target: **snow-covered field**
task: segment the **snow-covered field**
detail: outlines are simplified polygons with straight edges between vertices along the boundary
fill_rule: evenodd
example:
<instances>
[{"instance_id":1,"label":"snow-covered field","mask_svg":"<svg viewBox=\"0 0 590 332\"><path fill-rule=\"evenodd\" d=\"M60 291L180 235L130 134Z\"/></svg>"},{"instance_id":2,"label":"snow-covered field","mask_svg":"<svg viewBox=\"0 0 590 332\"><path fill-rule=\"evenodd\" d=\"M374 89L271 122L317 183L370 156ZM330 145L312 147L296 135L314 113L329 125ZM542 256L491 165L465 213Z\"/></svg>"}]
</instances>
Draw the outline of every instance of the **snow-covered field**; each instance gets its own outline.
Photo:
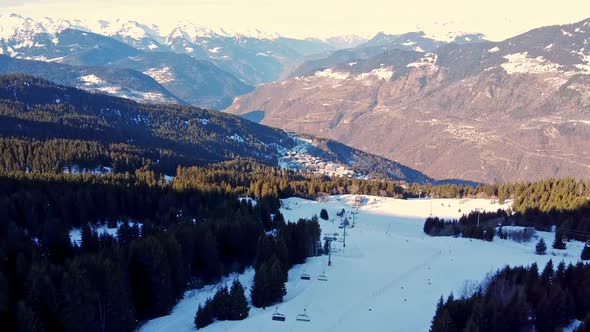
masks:
<instances>
[{"instance_id":1,"label":"snow-covered field","mask_svg":"<svg viewBox=\"0 0 590 332\"><path fill-rule=\"evenodd\" d=\"M310 258L305 264L296 266L290 271L286 298L278 307L278 311L286 315L286 322L271 321L275 308L260 309L252 308L246 321L216 322L202 330L211 331L428 331L440 295L447 297L452 291L457 297L474 289L490 273L506 265L527 265L536 261L542 267L548 260L572 262L578 261L583 245L579 242L569 242L567 251L549 250L546 256L534 255L536 240L523 244L496 238L493 242L447 237L428 237L422 231L424 219L430 215L449 218L458 218L464 213L480 208L490 211L509 207L509 203L501 206L488 200L428 199L404 200L364 196L365 200L356 215L355 228L347 230L346 247L340 241L333 244L338 252L332 254L332 267L327 266L327 256ZM335 214L343 208L347 211L346 217L352 220L354 197L347 195L330 197L325 203L293 198L283 200L282 212L287 220L295 221L300 217L311 217L325 207L334 222L320 220L323 234L339 233L338 237L342 238L343 230L338 228L340 218ZM214 294L216 286L209 286L202 290L187 292L170 315L151 320L141 327L141 331L166 331L181 332L194 330L193 319L198 305ZM249 292L253 271L249 270L238 277ZM305 310L311 318L311 322L299 322L295 317ZM543 236L549 247L553 240L553 234L537 232L537 236ZM311 274L311 281L300 280L301 273ZM325 272L329 281L320 281L316 278ZM233 277L223 281L229 283Z\"/></svg>"}]
</instances>

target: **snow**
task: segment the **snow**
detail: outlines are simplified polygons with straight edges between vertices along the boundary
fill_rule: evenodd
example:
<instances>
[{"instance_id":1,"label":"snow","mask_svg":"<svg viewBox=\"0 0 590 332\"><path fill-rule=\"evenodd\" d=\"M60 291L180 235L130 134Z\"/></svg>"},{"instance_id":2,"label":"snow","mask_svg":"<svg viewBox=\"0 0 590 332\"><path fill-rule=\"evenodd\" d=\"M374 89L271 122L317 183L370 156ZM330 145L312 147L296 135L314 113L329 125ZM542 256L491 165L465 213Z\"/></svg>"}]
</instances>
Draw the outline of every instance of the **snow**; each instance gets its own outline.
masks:
<instances>
[{"instance_id":1,"label":"snow","mask_svg":"<svg viewBox=\"0 0 590 332\"><path fill-rule=\"evenodd\" d=\"M363 195L364 200L356 216L355 227L347 230L346 248L338 241L333 246L332 267L327 267L327 256L309 258L305 264L293 267L289 273L286 298L277 307L288 319L284 322L271 321L275 308L259 309L253 307L247 320L216 322L202 331L336 331L340 332L365 331L368 326L370 331L428 331L439 296L470 294L484 278L505 265L526 265L537 262L542 268L550 258L556 265L558 261L577 262L584 244L580 242L569 242L567 251L548 249L548 255L534 255L536 239L524 244L497 238L492 242L449 237L427 237L422 230L424 219L431 214L448 218L457 218L463 213L480 208L490 211L509 207L509 203L502 205L483 199L425 199L401 200ZM193 320L198 305L214 294L216 285L197 291L188 291L170 314L147 322L139 331L171 331L175 332L194 331ZM336 212L344 208L348 219L352 219L354 197L350 195L329 197L324 203L291 197L282 201L282 212L286 220L293 221L318 214L322 208L326 208L330 217L338 219ZM338 222L320 220L323 235L338 232L342 238L342 229L337 228ZM253 278L253 270L248 270L238 278L247 289L247 295ZM310 323L297 322L294 317L306 309L311 319ZM553 233L536 232L536 236L543 237L547 243L552 243ZM326 282L317 280L318 275L325 273L330 279ZM308 281L299 278L302 273L310 274L312 279ZM231 276L221 283L229 283L235 276Z\"/></svg>"},{"instance_id":2,"label":"snow","mask_svg":"<svg viewBox=\"0 0 590 332\"><path fill-rule=\"evenodd\" d=\"M273 40L277 39L281 36L275 33L266 32L256 28L246 28L239 30L232 30L227 28L217 27L210 27L196 24L186 21L181 21L171 31L167 38L169 42L176 38L180 38L188 40L195 43L201 39L220 38L251 38Z\"/></svg>"},{"instance_id":3,"label":"snow","mask_svg":"<svg viewBox=\"0 0 590 332\"><path fill-rule=\"evenodd\" d=\"M433 71L437 69L436 63L437 59L437 55L433 53L426 53L424 56L415 62L407 64L406 67L413 68L425 68L429 70Z\"/></svg>"},{"instance_id":4,"label":"snow","mask_svg":"<svg viewBox=\"0 0 590 332\"><path fill-rule=\"evenodd\" d=\"M117 227L109 228L107 224L97 225L99 226L93 225L92 228L95 232L96 231L99 236L105 233L112 236L116 238L118 229L123 223L123 221L117 221ZM81 245L81 228L72 228L69 232L70 241L74 244ZM128 226L133 226L134 222L128 220ZM141 229L141 223L138 223L138 224Z\"/></svg>"},{"instance_id":5,"label":"snow","mask_svg":"<svg viewBox=\"0 0 590 332\"><path fill-rule=\"evenodd\" d=\"M208 50L210 51L208 52L215 53L219 53L222 48L220 47L216 47Z\"/></svg>"},{"instance_id":6,"label":"snow","mask_svg":"<svg viewBox=\"0 0 590 332\"><path fill-rule=\"evenodd\" d=\"M237 199L241 202L244 201L249 202L254 206L256 206L257 202L255 199L248 197L242 197Z\"/></svg>"},{"instance_id":7,"label":"snow","mask_svg":"<svg viewBox=\"0 0 590 332\"><path fill-rule=\"evenodd\" d=\"M580 56L582 63L580 64L576 64L575 67L577 68L581 71L587 74L590 74L590 54L586 54L580 51L578 54Z\"/></svg>"},{"instance_id":8,"label":"snow","mask_svg":"<svg viewBox=\"0 0 590 332\"><path fill-rule=\"evenodd\" d=\"M84 84L92 85L93 84L103 84L106 82L95 75L94 74L90 74L90 75L83 76L80 78L83 83L84 81Z\"/></svg>"},{"instance_id":9,"label":"snow","mask_svg":"<svg viewBox=\"0 0 590 332\"><path fill-rule=\"evenodd\" d=\"M244 143L245 140L239 135L234 133L233 135L227 137L230 139L235 141L239 143Z\"/></svg>"},{"instance_id":10,"label":"snow","mask_svg":"<svg viewBox=\"0 0 590 332\"><path fill-rule=\"evenodd\" d=\"M489 49L488 50L489 53L494 53L499 51L500 50L497 46Z\"/></svg>"},{"instance_id":11,"label":"snow","mask_svg":"<svg viewBox=\"0 0 590 332\"><path fill-rule=\"evenodd\" d=\"M175 80L175 77L168 66L165 66L161 68L151 68L143 73L151 77L159 83L162 84L169 83Z\"/></svg>"},{"instance_id":12,"label":"snow","mask_svg":"<svg viewBox=\"0 0 590 332\"><path fill-rule=\"evenodd\" d=\"M201 118L197 120L203 125L207 125L209 121L209 120L205 118Z\"/></svg>"},{"instance_id":13,"label":"snow","mask_svg":"<svg viewBox=\"0 0 590 332\"><path fill-rule=\"evenodd\" d=\"M363 73L356 75L355 79L360 80L366 79L371 77L375 77L381 80L390 80L393 75L393 71L391 67L387 68L383 67L381 68L373 69L372 71L365 73Z\"/></svg>"},{"instance_id":14,"label":"snow","mask_svg":"<svg viewBox=\"0 0 590 332\"><path fill-rule=\"evenodd\" d=\"M574 320L570 325L565 327L563 330L563 332L572 332L582 324L582 322L578 320Z\"/></svg>"},{"instance_id":15,"label":"snow","mask_svg":"<svg viewBox=\"0 0 590 332\"><path fill-rule=\"evenodd\" d=\"M522 52L520 53L510 54L503 57L508 61L500 65L508 74L522 73L535 74L550 73L554 73L559 72L560 65L549 61L545 59L541 56L534 58L528 57L528 52Z\"/></svg>"},{"instance_id":16,"label":"snow","mask_svg":"<svg viewBox=\"0 0 590 332\"><path fill-rule=\"evenodd\" d=\"M343 80L347 79L350 75L349 73L345 72L340 72L334 71L330 68L324 70L315 72L314 76L324 78L328 78L336 80Z\"/></svg>"}]
</instances>

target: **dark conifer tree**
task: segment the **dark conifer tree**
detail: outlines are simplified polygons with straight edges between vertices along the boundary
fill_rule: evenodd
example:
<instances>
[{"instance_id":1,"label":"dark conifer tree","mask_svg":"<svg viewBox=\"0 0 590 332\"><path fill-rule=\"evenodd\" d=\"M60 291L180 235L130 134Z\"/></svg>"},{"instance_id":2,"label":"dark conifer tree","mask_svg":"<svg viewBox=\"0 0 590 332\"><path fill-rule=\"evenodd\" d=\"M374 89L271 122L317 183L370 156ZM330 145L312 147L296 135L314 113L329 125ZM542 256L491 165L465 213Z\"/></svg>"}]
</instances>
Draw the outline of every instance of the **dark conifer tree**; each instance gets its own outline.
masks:
<instances>
[{"instance_id":1,"label":"dark conifer tree","mask_svg":"<svg viewBox=\"0 0 590 332\"><path fill-rule=\"evenodd\" d=\"M327 221L329 218L329 217L328 213L326 209L321 209L320 216L320 218Z\"/></svg>"},{"instance_id":2,"label":"dark conifer tree","mask_svg":"<svg viewBox=\"0 0 590 332\"><path fill-rule=\"evenodd\" d=\"M545 242L543 238L542 237L536 245L536 254L541 255L545 255L546 253L547 248Z\"/></svg>"},{"instance_id":3,"label":"dark conifer tree","mask_svg":"<svg viewBox=\"0 0 590 332\"><path fill-rule=\"evenodd\" d=\"M98 250L99 242L97 233L94 231L88 223L87 223L82 226L81 233L81 247L84 252L94 252Z\"/></svg>"},{"instance_id":4,"label":"dark conifer tree","mask_svg":"<svg viewBox=\"0 0 590 332\"><path fill-rule=\"evenodd\" d=\"M19 328L19 332L43 332L44 330L42 325L37 316L35 312L23 302L19 302L17 310L17 319Z\"/></svg>"},{"instance_id":5,"label":"dark conifer tree","mask_svg":"<svg viewBox=\"0 0 590 332\"><path fill-rule=\"evenodd\" d=\"M584 246L584 247L581 254L581 259L585 261L588 260L590 260L590 246Z\"/></svg>"},{"instance_id":6,"label":"dark conifer tree","mask_svg":"<svg viewBox=\"0 0 590 332\"><path fill-rule=\"evenodd\" d=\"M430 332L453 332L457 331L454 323L447 309L443 304L442 296L437 307L436 313L431 325Z\"/></svg>"},{"instance_id":7,"label":"dark conifer tree","mask_svg":"<svg viewBox=\"0 0 590 332\"><path fill-rule=\"evenodd\" d=\"M555 249L561 250L566 249L566 244L563 240L563 234L560 232L556 232L555 234L555 238L553 243L552 246Z\"/></svg>"},{"instance_id":8,"label":"dark conifer tree","mask_svg":"<svg viewBox=\"0 0 590 332\"><path fill-rule=\"evenodd\" d=\"M230 311L228 319L233 320L242 320L248 317L249 313L249 308L247 300L245 295L245 291L242 285L237 278L235 279L231 287L230 294Z\"/></svg>"},{"instance_id":9,"label":"dark conifer tree","mask_svg":"<svg viewBox=\"0 0 590 332\"><path fill-rule=\"evenodd\" d=\"M228 320L230 315L231 304L231 300L229 291L227 286L223 285L218 288L211 302L211 308L215 318L218 320Z\"/></svg>"},{"instance_id":10,"label":"dark conifer tree","mask_svg":"<svg viewBox=\"0 0 590 332\"><path fill-rule=\"evenodd\" d=\"M271 304L269 300L270 286L270 282L268 274L268 263L263 262L256 270L252 286L251 287L251 300L254 307L260 308L264 308Z\"/></svg>"}]
</instances>

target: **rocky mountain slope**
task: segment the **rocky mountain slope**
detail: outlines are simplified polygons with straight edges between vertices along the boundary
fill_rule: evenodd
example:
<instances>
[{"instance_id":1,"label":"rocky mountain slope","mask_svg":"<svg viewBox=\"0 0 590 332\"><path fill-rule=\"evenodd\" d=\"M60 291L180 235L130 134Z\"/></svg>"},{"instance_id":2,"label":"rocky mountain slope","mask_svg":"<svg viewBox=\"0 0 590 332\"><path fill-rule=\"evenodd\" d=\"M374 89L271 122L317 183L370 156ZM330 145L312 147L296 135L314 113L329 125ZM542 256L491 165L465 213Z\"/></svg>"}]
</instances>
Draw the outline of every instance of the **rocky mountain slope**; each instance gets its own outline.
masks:
<instances>
[{"instance_id":1,"label":"rocky mountain slope","mask_svg":"<svg viewBox=\"0 0 590 332\"><path fill-rule=\"evenodd\" d=\"M331 138L360 149L396 160L436 178L459 178L477 181L493 182L536 179L548 176L590 177L590 152L587 148L590 138L590 18L574 24L539 28L501 42L485 42L462 44L446 44L428 52L392 50L364 59L349 60L282 81L258 87L253 93L237 98L227 112L235 114L254 114L261 123L289 130Z\"/></svg>"}]
</instances>

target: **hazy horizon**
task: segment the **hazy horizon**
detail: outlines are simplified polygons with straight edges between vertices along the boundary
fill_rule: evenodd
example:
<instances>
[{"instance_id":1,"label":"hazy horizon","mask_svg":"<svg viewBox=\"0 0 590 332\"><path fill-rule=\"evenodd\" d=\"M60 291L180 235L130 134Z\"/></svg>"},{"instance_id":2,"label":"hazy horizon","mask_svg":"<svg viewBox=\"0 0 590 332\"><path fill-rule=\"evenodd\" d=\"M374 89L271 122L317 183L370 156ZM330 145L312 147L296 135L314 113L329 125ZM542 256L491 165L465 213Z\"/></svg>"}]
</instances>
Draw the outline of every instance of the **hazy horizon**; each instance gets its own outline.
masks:
<instances>
[{"instance_id":1,"label":"hazy horizon","mask_svg":"<svg viewBox=\"0 0 590 332\"><path fill-rule=\"evenodd\" d=\"M483 33L489 40L501 40L537 27L558 24L573 23L590 17L590 1L574 0L562 0L559 6L548 6L537 1L526 0L517 2L505 0L496 1L487 5L474 5L473 1L455 0L447 1L425 0L417 4L404 4L374 0L365 0L361 2L327 0L323 1L301 0L297 2L258 0L245 1L229 0L170 0L164 5L154 0L1 0L0 11L4 14L15 13L27 16L90 20L105 19L128 19L153 24L169 29L178 21L190 21L201 25L239 30L249 28L255 28L289 37L305 38L309 37L324 38L343 35L357 35L368 38L382 31L388 33L401 33L420 30L433 34L461 31Z\"/></svg>"}]
</instances>

